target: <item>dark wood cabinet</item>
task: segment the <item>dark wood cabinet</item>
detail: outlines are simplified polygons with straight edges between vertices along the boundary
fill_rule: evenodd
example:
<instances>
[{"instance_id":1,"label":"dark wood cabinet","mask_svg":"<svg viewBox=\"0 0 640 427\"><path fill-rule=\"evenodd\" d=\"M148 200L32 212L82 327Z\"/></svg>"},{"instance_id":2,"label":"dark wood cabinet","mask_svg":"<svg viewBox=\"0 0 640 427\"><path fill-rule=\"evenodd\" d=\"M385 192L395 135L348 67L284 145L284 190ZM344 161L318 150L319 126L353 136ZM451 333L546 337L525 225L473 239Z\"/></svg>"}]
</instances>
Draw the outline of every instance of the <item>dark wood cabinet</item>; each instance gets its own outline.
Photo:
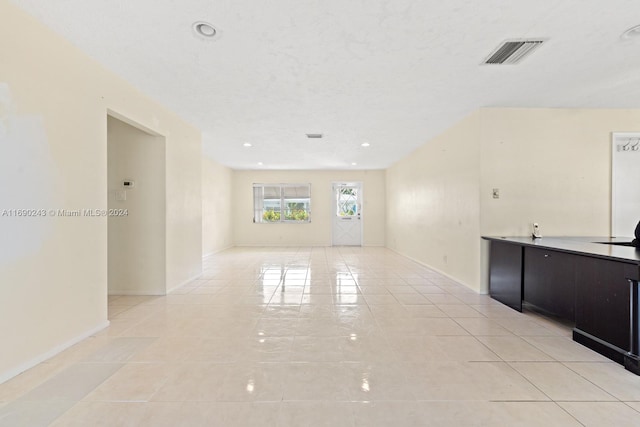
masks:
<instances>
[{"instance_id":1,"label":"dark wood cabinet","mask_svg":"<svg viewBox=\"0 0 640 427\"><path fill-rule=\"evenodd\" d=\"M504 304L518 311L522 312L522 276L523 246L497 241L493 241L490 246L489 291L491 297Z\"/></svg>"},{"instance_id":2,"label":"dark wood cabinet","mask_svg":"<svg viewBox=\"0 0 640 427\"><path fill-rule=\"evenodd\" d=\"M595 242L616 243L612 239L600 237L531 239L526 237L484 237L490 241L489 290L493 298L521 312L523 300L561 318L574 321L573 339L607 357L624 365L626 369L640 375L640 284L640 251L636 248Z\"/></svg>"},{"instance_id":3,"label":"dark wood cabinet","mask_svg":"<svg viewBox=\"0 0 640 427\"><path fill-rule=\"evenodd\" d=\"M625 352L630 350L630 287L629 278L637 280L638 266L631 264L609 260L586 257L581 257L577 260L576 277L578 285L576 292L576 329L603 340Z\"/></svg>"},{"instance_id":4,"label":"dark wood cabinet","mask_svg":"<svg viewBox=\"0 0 640 427\"><path fill-rule=\"evenodd\" d=\"M575 320L576 263L579 256L546 249L528 247L524 248L524 283L523 300L551 314L571 321Z\"/></svg>"}]
</instances>

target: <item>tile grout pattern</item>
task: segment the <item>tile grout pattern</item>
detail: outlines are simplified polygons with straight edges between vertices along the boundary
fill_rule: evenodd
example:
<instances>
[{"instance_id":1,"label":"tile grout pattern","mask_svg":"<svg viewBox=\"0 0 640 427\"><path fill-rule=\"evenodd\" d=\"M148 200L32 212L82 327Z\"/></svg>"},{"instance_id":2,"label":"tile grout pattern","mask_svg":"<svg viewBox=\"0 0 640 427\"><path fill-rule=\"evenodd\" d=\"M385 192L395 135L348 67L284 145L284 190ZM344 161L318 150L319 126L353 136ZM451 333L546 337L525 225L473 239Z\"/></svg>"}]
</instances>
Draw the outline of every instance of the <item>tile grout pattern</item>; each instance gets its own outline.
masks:
<instances>
[{"instance_id":1,"label":"tile grout pattern","mask_svg":"<svg viewBox=\"0 0 640 427\"><path fill-rule=\"evenodd\" d=\"M479 295L444 276L384 248L234 248L205 259L203 277L163 297L109 296L109 328L0 386L0 426L148 425L153 426L368 426L549 425L640 425L640 378L571 340L571 328L532 312L518 313L484 295Z\"/></svg>"}]
</instances>

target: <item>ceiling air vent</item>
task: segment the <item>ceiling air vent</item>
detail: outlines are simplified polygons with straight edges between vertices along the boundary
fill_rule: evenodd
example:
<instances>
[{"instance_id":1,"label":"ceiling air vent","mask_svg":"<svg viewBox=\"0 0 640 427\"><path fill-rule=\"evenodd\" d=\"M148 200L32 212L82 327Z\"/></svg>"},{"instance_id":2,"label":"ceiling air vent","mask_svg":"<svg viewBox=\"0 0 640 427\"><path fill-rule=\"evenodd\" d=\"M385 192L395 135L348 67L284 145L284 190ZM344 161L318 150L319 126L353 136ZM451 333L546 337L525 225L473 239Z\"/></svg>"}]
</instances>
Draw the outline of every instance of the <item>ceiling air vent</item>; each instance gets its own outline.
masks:
<instances>
[{"instance_id":1,"label":"ceiling air vent","mask_svg":"<svg viewBox=\"0 0 640 427\"><path fill-rule=\"evenodd\" d=\"M504 42L489 55L483 63L486 64L517 64L525 57L541 46L544 40L538 39L516 39L514 40L508 40Z\"/></svg>"},{"instance_id":2,"label":"ceiling air vent","mask_svg":"<svg viewBox=\"0 0 640 427\"><path fill-rule=\"evenodd\" d=\"M307 138L312 139L319 139L323 138L323 134L321 133L308 133L306 134Z\"/></svg>"}]
</instances>

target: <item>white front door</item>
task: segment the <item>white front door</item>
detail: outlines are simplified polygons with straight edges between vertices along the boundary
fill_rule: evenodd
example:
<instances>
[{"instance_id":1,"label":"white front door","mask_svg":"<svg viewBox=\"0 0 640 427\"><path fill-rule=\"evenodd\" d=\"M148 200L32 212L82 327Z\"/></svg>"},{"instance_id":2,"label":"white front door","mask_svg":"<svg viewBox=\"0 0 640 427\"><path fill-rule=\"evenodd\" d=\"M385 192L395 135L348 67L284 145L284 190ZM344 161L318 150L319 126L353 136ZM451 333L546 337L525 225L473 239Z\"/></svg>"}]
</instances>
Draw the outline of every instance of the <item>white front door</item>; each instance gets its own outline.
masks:
<instances>
[{"instance_id":1,"label":"white front door","mask_svg":"<svg viewBox=\"0 0 640 427\"><path fill-rule=\"evenodd\" d=\"M333 221L332 230L332 244L335 246L362 246L362 187L361 183L334 183L333 187L332 210Z\"/></svg>"}]
</instances>

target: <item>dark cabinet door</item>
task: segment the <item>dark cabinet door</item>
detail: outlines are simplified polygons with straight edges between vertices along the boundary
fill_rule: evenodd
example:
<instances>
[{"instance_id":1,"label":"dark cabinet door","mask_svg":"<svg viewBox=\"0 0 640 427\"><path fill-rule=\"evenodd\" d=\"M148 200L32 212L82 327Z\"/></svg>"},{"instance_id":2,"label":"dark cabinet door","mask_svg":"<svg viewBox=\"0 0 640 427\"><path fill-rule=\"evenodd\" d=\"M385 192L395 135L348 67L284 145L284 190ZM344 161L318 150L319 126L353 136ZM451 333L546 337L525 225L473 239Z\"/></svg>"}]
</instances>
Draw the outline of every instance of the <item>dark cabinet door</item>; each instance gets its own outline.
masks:
<instances>
[{"instance_id":1,"label":"dark cabinet door","mask_svg":"<svg viewBox=\"0 0 640 427\"><path fill-rule=\"evenodd\" d=\"M580 257L577 263L576 274L577 278L576 299L576 328L607 342L625 351L630 350L630 286L627 279L637 276L638 265L602 259L586 257Z\"/></svg>"},{"instance_id":2,"label":"dark cabinet door","mask_svg":"<svg viewBox=\"0 0 640 427\"><path fill-rule=\"evenodd\" d=\"M523 247L518 245L496 241L491 241L490 248L489 288L490 296L500 302L518 311L522 312L522 269Z\"/></svg>"},{"instance_id":3,"label":"dark cabinet door","mask_svg":"<svg viewBox=\"0 0 640 427\"><path fill-rule=\"evenodd\" d=\"M575 273L577 256L565 253L538 248L526 247L524 258L524 301L525 301L554 315L571 321L575 321L575 292L576 280Z\"/></svg>"}]
</instances>

